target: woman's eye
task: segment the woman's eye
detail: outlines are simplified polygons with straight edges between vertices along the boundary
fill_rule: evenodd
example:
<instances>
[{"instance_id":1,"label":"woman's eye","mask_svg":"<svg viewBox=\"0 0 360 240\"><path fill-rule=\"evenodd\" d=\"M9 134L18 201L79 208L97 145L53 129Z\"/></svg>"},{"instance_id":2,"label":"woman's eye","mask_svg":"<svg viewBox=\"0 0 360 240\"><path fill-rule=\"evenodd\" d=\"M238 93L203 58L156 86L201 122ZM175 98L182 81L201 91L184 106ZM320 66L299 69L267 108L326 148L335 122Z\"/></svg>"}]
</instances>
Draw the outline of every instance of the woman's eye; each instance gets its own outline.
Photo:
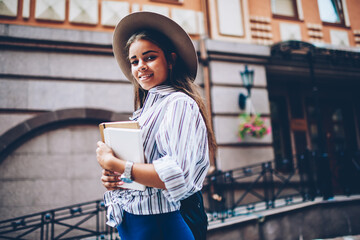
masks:
<instances>
[{"instance_id":1,"label":"woman's eye","mask_svg":"<svg viewBox=\"0 0 360 240\"><path fill-rule=\"evenodd\" d=\"M156 59L156 56L150 56L146 58L148 59L146 60L152 60Z\"/></svg>"},{"instance_id":2,"label":"woman's eye","mask_svg":"<svg viewBox=\"0 0 360 240\"><path fill-rule=\"evenodd\" d=\"M131 62L131 65L137 65L138 64L138 60L135 60Z\"/></svg>"}]
</instances>

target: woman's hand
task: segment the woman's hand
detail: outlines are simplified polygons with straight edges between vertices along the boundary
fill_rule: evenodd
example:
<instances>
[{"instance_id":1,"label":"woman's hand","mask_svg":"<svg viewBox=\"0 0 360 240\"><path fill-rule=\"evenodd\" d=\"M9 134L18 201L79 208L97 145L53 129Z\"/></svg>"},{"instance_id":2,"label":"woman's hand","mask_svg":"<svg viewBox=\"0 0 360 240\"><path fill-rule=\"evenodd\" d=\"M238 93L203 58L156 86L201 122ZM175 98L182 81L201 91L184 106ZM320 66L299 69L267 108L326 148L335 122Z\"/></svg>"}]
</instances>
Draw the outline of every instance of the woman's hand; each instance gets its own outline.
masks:
<instances>
[{"instance_id":1,"label":"woman's hand","mask_svg":"<svg viewBox=\"0 0 360 240\"><path fill-rule=\"evenodd\" d=\"M100 166L104 169L108 169L113 170L112 168L113 168L115 157L111 148L110 148L104 143L100 141L98 141L97 144L96 155L97 153L97 160Z\"/></svg>"},{"instance_id":2,"label":"woman's hand","mask_svg":"<svg viewBox=\"0 0 360 240\"><path fill-rule=\"evenodd\" d=\"M123 183L120 179L121 174L120 173L107 170L103 169L102 171L102 175L101 180L104 186L107 190L116 190L121 188L121 186L124 182Z\"/></svg>"},{"instance_id":3,"label":"woman's hand","mask_svg":"<svg viewBox=\"0 0 360 240\"><path fill-rule=\"evenodd\" d=\"M141 184L151 187L166 189L164 182L160 178L158 174L155 170L154 164L141 163L137 163L133 165L131 176L133 180ZM125 166L125 161L114 156L113 151L103 142L99 141L97 144L98 148L96 149L97 157L98 162L102 168L108 171L113 173L118 172L123 173ZM103 183L105 187L111 189L115 188L122 184L118 184L121 180L115 180L114 174L105 173L102 178L104 177Z\"/></svg>"}]
</instances>

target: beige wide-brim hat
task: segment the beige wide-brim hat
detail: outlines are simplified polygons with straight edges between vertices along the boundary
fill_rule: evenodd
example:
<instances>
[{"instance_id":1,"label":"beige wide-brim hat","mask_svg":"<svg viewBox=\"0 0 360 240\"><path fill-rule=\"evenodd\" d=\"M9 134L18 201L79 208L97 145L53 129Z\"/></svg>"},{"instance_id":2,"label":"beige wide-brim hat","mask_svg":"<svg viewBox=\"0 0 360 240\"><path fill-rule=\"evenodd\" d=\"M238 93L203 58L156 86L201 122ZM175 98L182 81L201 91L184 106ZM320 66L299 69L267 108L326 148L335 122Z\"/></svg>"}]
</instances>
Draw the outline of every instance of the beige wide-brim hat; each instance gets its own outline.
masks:
<instances>
[{"instance_id":1,"label":"beige wide-brim hat","mask_svg":"<svg viewBox=\"0 0 360 240\"><path fill-rule=\"evenodd\" d=\"M131 68L125 48L128 39L136 32L148 29L156 30L168 37L175 47L178 55L184 62L189 71L190 77L195 78L197 73L198 63L197 55L193 44L188 34L184 31L182 27L168 17L158 14L150 12L138 12L127 15L119 22L116 27L113 34L113 53L122 71L130 81L133 77L131 72Z\"/></svg>"}]
</instances>

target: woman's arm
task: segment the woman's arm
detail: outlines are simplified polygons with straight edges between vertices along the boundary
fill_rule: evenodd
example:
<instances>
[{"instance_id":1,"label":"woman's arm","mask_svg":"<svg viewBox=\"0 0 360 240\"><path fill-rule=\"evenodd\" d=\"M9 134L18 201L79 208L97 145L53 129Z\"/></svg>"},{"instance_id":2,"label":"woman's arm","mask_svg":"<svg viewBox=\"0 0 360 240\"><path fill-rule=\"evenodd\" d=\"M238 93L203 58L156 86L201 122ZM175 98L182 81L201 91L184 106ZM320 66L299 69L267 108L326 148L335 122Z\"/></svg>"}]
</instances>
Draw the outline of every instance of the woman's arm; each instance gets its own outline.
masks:
<instances>
[{"instance_id":1,"label":"woman's arm","mask_svg":"<svg viewBox=\"0 0 360 240\"><path fill-rule=\"evenodd\" d=\"M134 163L131 174L133 180L139 183L149 187L153 187L163 189L165 189L165 184L161 180L154 167L153 164L138 163ZM103 142L99 141L97 144L98 147L96 151L97 155L97 159L100 165L103 169L107 169L109 171L123 173L125 166L125 161L114 156L112 150ZM102 179L103 183L107 181L106 185L104 184L105 187L116 188L119 184L117 183L121 182L120 176L104 176L103 174Z\"/></svg>"}]
</instances>

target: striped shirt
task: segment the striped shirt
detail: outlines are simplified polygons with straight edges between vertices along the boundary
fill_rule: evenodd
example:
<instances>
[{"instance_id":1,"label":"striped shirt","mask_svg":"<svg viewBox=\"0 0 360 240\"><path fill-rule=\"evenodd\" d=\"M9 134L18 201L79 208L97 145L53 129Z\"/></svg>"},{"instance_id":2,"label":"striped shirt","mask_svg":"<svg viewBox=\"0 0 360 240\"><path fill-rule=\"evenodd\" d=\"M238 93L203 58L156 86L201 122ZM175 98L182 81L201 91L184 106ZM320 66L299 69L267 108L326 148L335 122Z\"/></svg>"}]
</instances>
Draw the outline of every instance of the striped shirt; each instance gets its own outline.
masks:
<instances>
[{"instance_id":1,"label":"striped shirt","mask_svg":"<svg viewBox=\"0 0 360 240\"><path fill-rule=\"evenodd\" d=\"M165 183L166 190L148 187L147 186L145 191L129 190L121 190L107 191L104 195L105 204L107 207L107 216L108 220L107 224L113 227L117 226L121 223L123 211L138 215L143 215L158 214L176 211L180 209L180 201L188 197L201 189L205 177L209 166L209 158L207 132L205 124L197 104L192 98L181 92L178 92L170 86L160 85L149 90L145 101L143 107L134 113L131 119L140 122L145 157L148 163L152 163L161 180Z\"/></svg>"}]
</instances>

